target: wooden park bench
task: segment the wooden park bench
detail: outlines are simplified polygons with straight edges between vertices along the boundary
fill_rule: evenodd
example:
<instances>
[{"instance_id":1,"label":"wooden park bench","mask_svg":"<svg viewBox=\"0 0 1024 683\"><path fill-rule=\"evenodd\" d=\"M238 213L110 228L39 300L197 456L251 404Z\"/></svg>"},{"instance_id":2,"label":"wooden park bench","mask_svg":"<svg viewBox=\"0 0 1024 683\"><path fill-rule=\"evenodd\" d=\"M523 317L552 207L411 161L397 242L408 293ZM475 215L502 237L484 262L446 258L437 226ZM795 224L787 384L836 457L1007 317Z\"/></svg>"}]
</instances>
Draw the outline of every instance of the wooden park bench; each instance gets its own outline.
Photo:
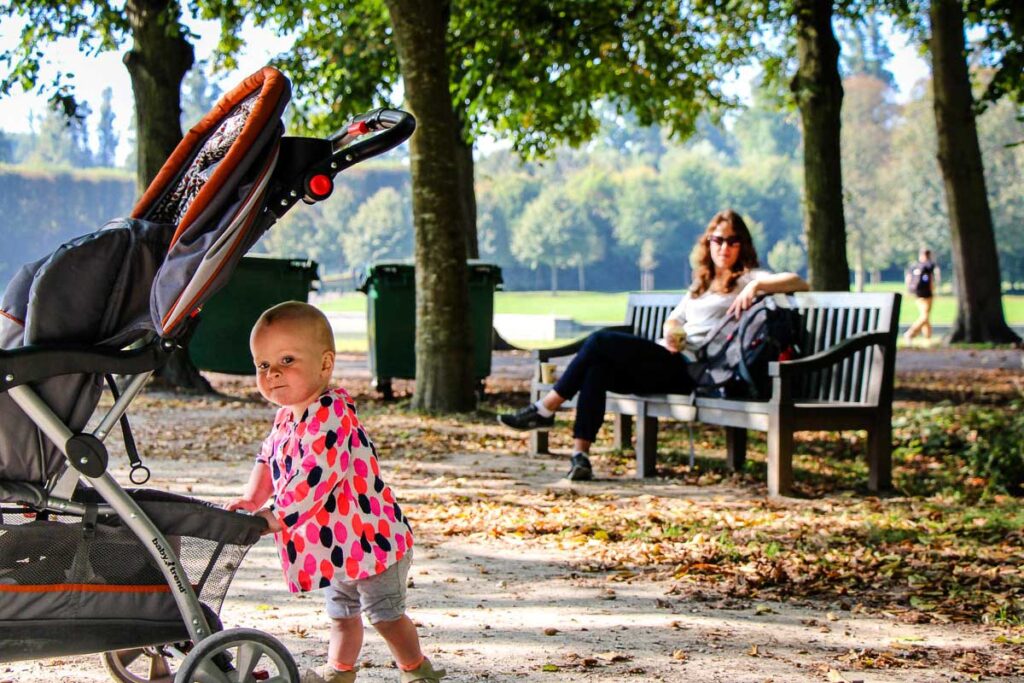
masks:
<instances>
[{"instance_id":1,"label":"wooden park bench","mask_svg":"<svg viewBox=\"0 0 1024 683\"><path fill-rule=\"evenodd\" d=\"M739 400L668 394L627 395L608 392L606 410L614 414L614 435L616 448L626 448L630 444L633 418L637 420L636 439L637 477L655 476L658 418L725 426L728 468L741 469L745 461L748 428L767 433L768 495L789 495L793 482L792 457L795 431L866 429L870 491L882 491L891 486L891 416L900 295L891 293L806 292L790 295L774 295L779 306L796 306L801 312L805 331L801 342L802 358L770 364L773 391L769 401ZM606 328L628 332L653 340L661 338L663 321L680 300L680 294L652 293L631 293L628 300L625 325ZM531 389L532 400L537 400L552 387L541 382L540 363L574 354L582 345L582 339L564 347L534 351L537 367ZM531 434L531 453L548 453L548 433L540 430ZM563 405L574 408L575 401Z\"/></svg>"}]
</instances>

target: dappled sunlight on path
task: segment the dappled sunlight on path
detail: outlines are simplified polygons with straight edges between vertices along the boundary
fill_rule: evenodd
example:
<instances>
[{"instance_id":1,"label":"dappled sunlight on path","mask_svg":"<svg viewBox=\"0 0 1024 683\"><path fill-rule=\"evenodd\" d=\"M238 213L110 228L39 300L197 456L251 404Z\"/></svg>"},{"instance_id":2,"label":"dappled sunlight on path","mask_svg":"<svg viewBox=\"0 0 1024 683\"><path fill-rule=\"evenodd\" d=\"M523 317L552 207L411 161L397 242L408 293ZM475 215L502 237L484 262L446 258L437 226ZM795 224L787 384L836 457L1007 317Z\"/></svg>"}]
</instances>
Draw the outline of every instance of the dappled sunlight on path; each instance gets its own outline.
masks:
<instances>
[{"instance_id":1,"label":"dappled sunlight on path","mask_svg":"<svg viewBox=\"0 0 1024 683\"><path fill-rule=\"evenodd\" d=\"M704 483L668 477L638 482L622 466L623 456L599 448L595 456L596 482L572 483L560 479L566 464L563 435L552 442L562 455L529 457L522 436L501 431L487 413L433 419L408 413L358 396L365 424L380 448L382 466L413 525L416 541L408 604L430 657L448 668L452 683L490 681L689 681L735 683L846 681L885 682L965 680L1012 681L1023 675L1021 629L981 625L935 610L943 598L915 579L864 590L857 575L887 566L901 578L899 563L955 552L953 545L910 548L926 525L938 525L916 501L867 499L851 495L776 502L764 500L763 490L736 478ZM133 413L138 439L154 477L150 485L222 503L240 491L274 410L251 399L240 382L223 385L236 396L197 399L162 395L144 396ZM272 539L265 538L253 548L237 575L221 615L226 627L255 627L281 638L304 667L324 662L327 632L319 594L291 595L285 590ZM0 682L107 681L97 656L0 665ZM369 632L364 648L359 683L398 680L383 640ZM1005 560L992 545L978 566L963 564L956 571L990 571ZM865 529L874 525L876 550L859 545ZM113 453L116 477L126 481L123 455ZM937 604L909 606L907 594ZM699 441L698 458L713 456Z\"/></svg>"}]
</instances>

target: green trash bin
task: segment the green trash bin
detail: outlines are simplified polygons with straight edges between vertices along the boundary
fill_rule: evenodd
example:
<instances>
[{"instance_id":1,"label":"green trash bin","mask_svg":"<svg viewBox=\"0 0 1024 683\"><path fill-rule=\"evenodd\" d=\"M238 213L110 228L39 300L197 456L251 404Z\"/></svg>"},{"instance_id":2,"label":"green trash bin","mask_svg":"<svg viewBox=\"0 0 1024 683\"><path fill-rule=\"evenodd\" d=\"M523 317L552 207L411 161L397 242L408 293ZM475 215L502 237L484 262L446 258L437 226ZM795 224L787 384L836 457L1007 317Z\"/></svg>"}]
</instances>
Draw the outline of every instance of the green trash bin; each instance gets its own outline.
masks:
<instances>
[{"instance_id":1,"label":"green trash bin","mask_svg":"<svg viewBox=\"0 0 1024 683\"><path fill-rule=\"evenodd\" d=\"M248 256L242 258L228 283L208 301L202 310L200 322L189 344L189 353L194 364L200 369L231 374L251 375L255 372L249 348L249 338L252 327L262 312L274 305L289 300L307 301L309 292L315 289L314 284L318 279L318 264L313 260L284 259L255 256Z\"/></svg>"},{"instance_id":2,"label":"green trash bin","mask_svg":"<svg viewBox=\"0 0 1024 683\"><path fill-rule=\"evenodd\" d=\"M391 379L415 379L415 268L411 262L379 262L369 267L365 278L358 290L367 294L367 326L370 370L374 386L387 398L393 398ZM501 268L494 264L471 261L467 263L469 271L469 317L472 325L475 377L479 383L490 374L493 320L493 292L502 288Z\"/></svg>"}]
</instances>

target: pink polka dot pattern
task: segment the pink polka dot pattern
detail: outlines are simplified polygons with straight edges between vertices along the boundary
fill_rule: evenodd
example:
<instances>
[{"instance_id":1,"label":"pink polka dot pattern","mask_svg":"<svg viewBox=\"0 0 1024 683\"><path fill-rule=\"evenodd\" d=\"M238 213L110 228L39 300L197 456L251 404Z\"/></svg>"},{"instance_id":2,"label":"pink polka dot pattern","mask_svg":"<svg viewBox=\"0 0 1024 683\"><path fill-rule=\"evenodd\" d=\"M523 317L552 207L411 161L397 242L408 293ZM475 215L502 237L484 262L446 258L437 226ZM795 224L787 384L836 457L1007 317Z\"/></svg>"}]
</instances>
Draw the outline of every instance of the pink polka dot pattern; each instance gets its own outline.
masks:
<instances>
[{"instance_id":1,"label":"pink polka dot pattern","mask_svg":"<svg viewBox=\"0 0 1024 683\"><path fill-rule=\"evenodd\" d=\"M284 529L275 535L287 584L292 593L326 587L337 572L350 579L366 578L382 572L403 557L413 545L412 531L391 489L381 478L376 450L357 418L353 401L345 390L337 388L324 392L297 420L286 407L278 411L272 430L263 444L258 460L270 468L274 492L274 509Z\"/></svg>"}]
</instances>

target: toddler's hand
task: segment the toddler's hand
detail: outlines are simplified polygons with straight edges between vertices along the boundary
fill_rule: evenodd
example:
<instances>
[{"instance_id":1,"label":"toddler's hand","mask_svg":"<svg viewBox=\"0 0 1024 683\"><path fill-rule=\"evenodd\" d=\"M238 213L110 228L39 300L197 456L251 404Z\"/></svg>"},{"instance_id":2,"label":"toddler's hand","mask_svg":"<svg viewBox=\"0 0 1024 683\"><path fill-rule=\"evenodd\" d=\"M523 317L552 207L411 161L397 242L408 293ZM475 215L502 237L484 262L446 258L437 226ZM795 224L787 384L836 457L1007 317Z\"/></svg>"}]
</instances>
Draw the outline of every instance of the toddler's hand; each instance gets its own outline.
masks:
<instances>
[{"instance_id":1,"label":"toddler's hand","mask_svg":"<svg viewBox=\"0 0 1024 683\"><path fill-rule=\"evenodd\" d=\"M268 528L265 534L281 532L283 527L278 519L269 508L265 508L253 513L257 516L264 518L267 522Z\"/></svg>"},{"instance_id":2,"label":"toddler's hand","mask_svg":"<svg viewBox=\"0 0 1024 683\"><path fill-rule=\"evenodd\" d=\"M252 513L256 511L258 507L253 501L243 498L238 498L228 503L225 507L226 510L231 511L236 511L240 510Z\"/></svg>"}]
</instances>

